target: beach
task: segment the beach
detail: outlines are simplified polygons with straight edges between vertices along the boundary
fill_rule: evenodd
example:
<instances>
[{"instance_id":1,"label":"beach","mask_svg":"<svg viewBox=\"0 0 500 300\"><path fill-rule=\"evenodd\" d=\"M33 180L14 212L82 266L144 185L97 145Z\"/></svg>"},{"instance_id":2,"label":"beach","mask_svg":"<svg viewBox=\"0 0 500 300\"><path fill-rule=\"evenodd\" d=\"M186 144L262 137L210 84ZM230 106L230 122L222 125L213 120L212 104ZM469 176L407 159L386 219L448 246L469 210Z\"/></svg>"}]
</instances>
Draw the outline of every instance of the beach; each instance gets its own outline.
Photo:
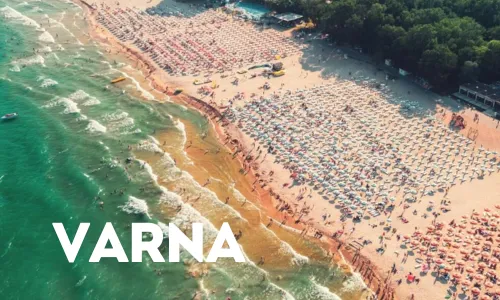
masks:
<instances>
[{"instance_id":1,"label":"beach","mask_svg":"<svg viewBox=\"0 0 500 300\"><path fill-rule=\"evenodd\" d=\"M422 277L417 285L397 285L399 277L388 271L396 269L395 273L402 277L409 272L415 272L411 266L405 268L406 262L398 264L401 243L399 238L393 242L384 233L391 231L393 237L397 231L411 234L417 228L425 228L433 225L436 220L418 212L427 211L438 201L442 202L444 192L445 199L458 204L449 204L453 209L444 208L446 215L439 214L441 223L450 222L475 210L492 209L495 203L495 192L499 177L495 169L489 172L491 176L477 182L460 185L450 182L450 187L438 188L443 192L420 196L425 198L410 206L415 213L405 216L404 222L391 219L393 211L400 220L409 206L400 201L397 208L379 218L381 222L377 226L376 219L354 225L336 221L317 222L326 215L334 221L344 218L344 213L337 211L331 213L331 202L321 201L323 197L312 191L307 196L311 199L312 207L299 203L304 194L303 188L289 188L290 172L281 165L276 163L276 156L266 160L265 155L263 160L258 163L252 159L253 171L260 176L272 172L273 176L260 181L276 194L286 199L296 199L296 205L302 205L301 212L306 212L308 220L295 223L303 224L313 232L320 229L322 237L325 233L335 236L340 232L340 237L336 241L345 247L344 253L366 278L369 283L373 273L387 285L375 285L376 293L391 298L394 291L398 298L424 297L437 298L436 294L445 295L449 286L445 284L438 286L428 278ZM417 86L403 82L385 82L384 74L371 65L347 58L338 50L330 50L327 45L320 44L314 47L317 52L309 56L318 58L316 65L325 65L324 69L316 67L316 71L305 71L303 67L305 57L299 55L280 59L286 66L287 75L271 80L272 87L268 94L273 95L287 90L287 83L293 82L293 89L300 90L320 86L324 82L346 79L384 82L390 89L395 94L404 95L406 103L413 105L418 102L419 109L432 113L436 125L449 124L454 112L458 112L466 121L469 126L460 133L474 144L474 149L483 147L495 153L498 149L498 122L482 115L479 122L475 122L476 111L462 107L453 100L430 93ZM202 105L207 113L213 113L213 119L220 121L219 112L213 112L212 108L223 109L232 105L236 107L247 104L248 95L256 101L261 92L266 95L262 88L270 79L258 76L254 78L246 72L238 73L238 68L227 74L211 74L209 84L216 82L218 86L213 93L201 91L191 83L199 77L186 75L181 77L163 74L163 79L171 86L181 87L192 95L196 94L211 107ZM237 116L232 124L225 124L225 131L235 143L231 149L243 153L243 162L257 145L255 139L241 132ZM365 247L364 242L373 243L372 239L366 239L379 225L385 225L380 233L382 247ZM273 199L273 206L280 208L289 204L284 201ZM389 248L392 253L390 260L379 253L380 248L383 255ZM277 217L285 222L289 215L285 213ZM477 189L485 191L483 196L478 195ZM479 199L480 205L475 201L469 201L473 198ZM325 58L325 50L332 53ZM221 142L224 141L224 135L219 135ZM422 263L415 263L414 266L420 267ZM374 265L367 269L367 263ZM398 225L390 224L397 221ZM319 41L307 41L313 43Z\"/></svg>"},{"instance_id":2,"label":"beach","mask_svg":"<svg viewBox=\"0 0 500 300\"><path fill-rule=\"evenodd\" d=\"M240 21L225 12L196 8L191 5L169 1L161 2L172 10L163 16L151 16L151 24L170 18L162 27L178 30L176 47L190 49L203 43L220 48L229 47L210 35L218 26L254 36L257 43L242 41L252 47L263 47L261 57L238 51L231 54L238 63L225 65L224 56L211 58L183 56L158 59L160 51L147 45L148 34L158 38L167 31L139 25L133 18L149 18L138 11L157 6L158 2L128 1L117 6L112 0L95 3L77 2L85 12L77 15L81 24L88 24L88 34L71 36L87 44L97 43L107 61L124 62L120 73L135 84L113 87L116 97L121 91L131 98L127 105L142 107L141 118L124 107L101 120L90 120L85 128L105 136L117 129L133 134L126 140L112 141L122 159L133 154L135 165L122 167L129 181L141 177L141 181L124 205L122 197L101 205L96 199L95 209L117 206L134 216L163 224L172 221L183 227L200 220L210 227L209 241L223 222L229 222L234 232L243 236L238 240L250 262L242 267L228 261L212 266L192 263L186 258L186 270L176 270L190 278L177 284L190 287L174 289L179 295L211 299L230 296L235 299L376 299L436 299L461 294L494 297L499 286L484 283L495 281L498 234L496 230L500 181L497 152L500 148L498 122L462 106L450 98L438 96L404 80L389 80L376 66L349 58L342 50L314 35L297 36L289 29L271 28ZM73 103L97 103L88 95L72 95L73 102L55 99L45 104L48 108L59 106L69 114L81 113L84 106ZM250 66L283 63L285 76L274 77ZM200 40L191 41L176 23L189 24ZM463 116L467 126L463 130L452 129L449 122ZM111 17L122 18L114 34L107 23ZM168 64L169 58L177 60L186 68L177 70ZM100 73L100 88L111 78L109 74ZM113 195L131 194L119 187L110 190ZM262 42L272 37L287 46ZM127 26L143 32L136 35ZM40 85L51 85L41 78ZM207 82L196 86L195 80Z\"/></svg>"}]
</instances>

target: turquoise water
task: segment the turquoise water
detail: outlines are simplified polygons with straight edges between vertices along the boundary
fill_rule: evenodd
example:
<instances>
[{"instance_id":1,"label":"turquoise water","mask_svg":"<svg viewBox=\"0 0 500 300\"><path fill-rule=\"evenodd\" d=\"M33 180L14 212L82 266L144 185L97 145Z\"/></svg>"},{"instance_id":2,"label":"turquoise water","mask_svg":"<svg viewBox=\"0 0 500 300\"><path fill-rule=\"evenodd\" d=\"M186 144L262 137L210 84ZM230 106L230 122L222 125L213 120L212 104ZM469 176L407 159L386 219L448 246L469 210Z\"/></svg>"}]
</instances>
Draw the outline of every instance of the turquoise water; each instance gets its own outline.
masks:
<instances>
[{"instance_id":1,"label":"turquoise water","mask_svg":"<svg viewBox=\"0 0 500 300\"><path fill-rule=\"evenodd\" d=\"M265 14L271 11L264 6L256 3L244 2L238 2L235 6L244 10L250 15L255 18L260 18Z\"/></svg>"},{"instance_id":2,"label":"turquoise water","mask_svg":"<svg viewBox=\"0 0 500 300\"><path fill-rule=\"evenodd\" d=\"M112 222L126 252L130 258L130 226L131 222L175 223L180 226L195 222L205 222L207 239L213 239L216 231L202 214L189 207L176 214L175 209L181 202L179 196L155 183L154 178L159 175L165 181L174 182L194 195L203 195L204 208L213 206L222 211L221 201L204 189L185 172L175 167L168 153L151 166L135 158L128 164L125 159L140 154L154 156L160 147L152 135L159 132L181 136L185 133L175 120L180 120L193 126L199 134L207 131L207 120L198 113L177 104L156 102L153 96L130 77L121 87L108 86L110 80L134 71L129 62L105 56L106 50L86 37L87 28L82 10L72 2L55 0L26 2L11 0L0 0L0 115L13 112L19 113L19 119L0 123L1 148L0 152L0 268L2 275L0 286L0 299L192 299L196 292L202 299L225 299L228 295L233 299L340 299L359 299L360 283L353 277L348 284L342 282L343 276L335 266L316 261L264 269L252 263L238 264L223 260L212 267L206 276L200 279L187 276L187 263L153 263L147 257L143 263L119 263L114 259L104 259L99 263L88 263L89 258L105 223ZM68 263L52 227L52 222L63 222L71 240L80 222L90 222L91 226L74 264ZM284 245L285 252L275 254L291 259L302 258ZM182 252L183 261L191 258ZM335 287L331 292L324 286ZM129 151L129 144L137 151Z\"/></svg>"}]
</instances>

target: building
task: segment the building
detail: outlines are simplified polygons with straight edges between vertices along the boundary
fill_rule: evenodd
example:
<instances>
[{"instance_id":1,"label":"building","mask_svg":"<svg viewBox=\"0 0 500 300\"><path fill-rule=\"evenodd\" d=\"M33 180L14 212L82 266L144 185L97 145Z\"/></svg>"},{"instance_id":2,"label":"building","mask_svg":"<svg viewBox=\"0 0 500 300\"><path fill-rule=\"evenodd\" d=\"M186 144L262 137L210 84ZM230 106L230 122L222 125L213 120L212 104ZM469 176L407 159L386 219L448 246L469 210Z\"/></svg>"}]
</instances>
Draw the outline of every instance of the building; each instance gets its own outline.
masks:
<instances>
[{"instance_id":1,"label":"building","mask_svg":"<svg viewBox=\"0 0 500 300\"><path fill-rule=\"evenodd\" d=\"M497 111L500 111L500 90L493 85L484 84L484 83L477 82L475 83L470 83L464 84L459 86L459 92L460 98L466 100L465 97L469 100L475 101L485 105Z\"/></svg>"},{"instance_id":2,"label":"building","mask_svg":"<svg viewBox=\"0 0 500 300\"><path fill-rule=\"evenodd\" d=\"M292 27L290 26L295 26L296 23L303 18L303 17L304 16L293 13L280 13L282 14L277 14L273 16L277 21L278 23L282 25Z\"/></svg>"}]
</instances>

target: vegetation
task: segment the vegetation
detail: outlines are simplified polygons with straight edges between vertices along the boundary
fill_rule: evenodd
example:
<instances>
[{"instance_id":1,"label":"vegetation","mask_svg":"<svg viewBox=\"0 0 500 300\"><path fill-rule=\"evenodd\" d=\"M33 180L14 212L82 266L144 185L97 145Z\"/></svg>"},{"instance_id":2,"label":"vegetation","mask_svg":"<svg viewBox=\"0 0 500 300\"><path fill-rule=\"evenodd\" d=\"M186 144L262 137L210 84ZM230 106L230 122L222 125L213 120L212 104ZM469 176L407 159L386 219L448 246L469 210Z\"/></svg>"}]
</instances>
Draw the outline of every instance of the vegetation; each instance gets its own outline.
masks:
<instances>
[{"instance_id":1,"label":"vegetation","mask_svg":"<svg viewBox=\"0 0 500 300\"><path fill-rule=\"evenodd\" d=\"M392 59L395 65L425 78L438 89L452 87L461 82L479 80L485 82L500 81L500 0L258 0L279 11L290 11L302 14L313 20L324 33L328 33L331 38L338 43L358 46L375 57Z\"/></svg>"}]
</instances>

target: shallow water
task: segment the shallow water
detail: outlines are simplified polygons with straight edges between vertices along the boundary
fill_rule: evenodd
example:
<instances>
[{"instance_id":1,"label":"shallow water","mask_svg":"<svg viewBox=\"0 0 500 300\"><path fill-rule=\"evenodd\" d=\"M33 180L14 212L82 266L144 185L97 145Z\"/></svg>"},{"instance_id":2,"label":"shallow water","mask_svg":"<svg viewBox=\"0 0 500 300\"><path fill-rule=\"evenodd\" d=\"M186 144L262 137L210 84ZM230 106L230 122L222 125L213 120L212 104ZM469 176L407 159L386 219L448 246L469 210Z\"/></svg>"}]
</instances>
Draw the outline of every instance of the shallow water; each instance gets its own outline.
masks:
<instances>
[{"instance_id":1,"label":"shallow water","mask_svg":"<svg viewBox=\"0 0 500 300\"><path fill-rule=\"evenodd\" d=\"M82 9L68 1L26 1L0 0L0 114L18 112L20 117L14 121L0 123L0 135L4 138L0 153L0 270L4 270L0 291L1 299L133 299L191 299L196 292L206 299L286 299L361 299L362 282L355 276L343 281L344 276L316 243L301 239L292 231L276 226L266 229L267 219L238 166L226 152L216 153L220 147L207 120L197 112L180 105L150 100L161 100L131 76L128 80L115 86L109 84L110 79L127 74L137 75L129 61L116 57L104 56L105 49L88 39ZM240 243L249 261L241 265L222 258L217 264L195 264L187 253L181 253L186 264L154 263L147 259L142 263L118 263L113 259L103 259L100 263L92 264L88 260L105 222L112 222L126 251L130 255L130 222L174 223L185 228L195 221L205 223L206 251L222 222L229 222L234 231L242 230L244 234ZM52 228L52 222L63 222L71 239L80 222L91 222L90 229L74 264L68 263ZM263 255L267 262L262 267L255 264ZM205 188L201 184L209 177L213 182ZM192 141L192 147L185 150L186 141ZM134 157L132 163L126 163L127 157ZM230 198L229 206L223 203L226 197ZM100 200L104 202L102 211L99 206Z\"/></svg>"}]
</instances>

